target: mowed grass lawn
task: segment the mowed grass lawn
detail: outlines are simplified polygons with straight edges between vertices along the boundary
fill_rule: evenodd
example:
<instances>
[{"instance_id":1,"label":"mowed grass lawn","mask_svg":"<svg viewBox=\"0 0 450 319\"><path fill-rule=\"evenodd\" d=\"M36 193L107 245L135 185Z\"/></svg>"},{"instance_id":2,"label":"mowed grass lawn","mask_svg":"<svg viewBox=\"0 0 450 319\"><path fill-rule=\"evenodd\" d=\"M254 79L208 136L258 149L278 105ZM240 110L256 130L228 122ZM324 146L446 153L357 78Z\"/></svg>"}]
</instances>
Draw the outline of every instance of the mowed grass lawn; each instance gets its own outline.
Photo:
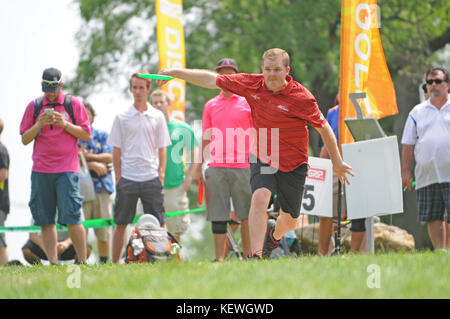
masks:
<instances>
[{"instance_id":1,"label":"mowed grass lawn","mask_svg":"<svg viewBox=\"0 0 450 319\"><path fill-rule=\"evenodd\" d=\"M27 267L23 266L0 267L0 298L57 298L92 299L113 298L142 299L151 298L174 299L238 299L273 298L277 299L324 298L450 298L450 273L449 252L426 252L367 255L346 255L330 257L304 256L297 258L283 258L276 260L242 262L235 259L220 263L187 261L180 263L174 261L157 264L110 265L90 265L76 266L72 265Z\"/></svg>"}]
</instances>

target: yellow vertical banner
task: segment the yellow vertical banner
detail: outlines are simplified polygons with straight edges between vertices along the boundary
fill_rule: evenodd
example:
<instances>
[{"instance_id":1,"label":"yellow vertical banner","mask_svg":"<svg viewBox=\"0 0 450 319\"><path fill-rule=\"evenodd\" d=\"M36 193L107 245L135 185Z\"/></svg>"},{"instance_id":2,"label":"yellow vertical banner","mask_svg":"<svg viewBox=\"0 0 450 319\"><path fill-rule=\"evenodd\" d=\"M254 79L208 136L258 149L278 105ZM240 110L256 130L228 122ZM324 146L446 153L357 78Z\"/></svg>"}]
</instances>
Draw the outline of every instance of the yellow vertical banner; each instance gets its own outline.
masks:
<instances>
[{"instance_id":1,"label":"yellow vertical banner","mask_svg":"<svg viewBox=\"0 0 450 319\"><path fill-rule=\"evenodd\" d=\"M376 0L342 0L341 9L341 32L340 55L339 130L339 144L353 143L353 139L344 121L345 118L357 117L355 103L359 105L363 116L373 116L378 119L398 113L394 86L386 63L379 32L380 24L380 11ZM354 99L355 105L351 100L351 95ZM364 98L360 97L365 94Z\"/></svg>"},{"instance_id":2,"label":"yellow vertical banner","mask_svg":"<svg viewBox=\"0 0 450 319\"><path fill-rule=\"evenodd\" d=\"M185 50L184 31L182 23L182 0L156 0L157 32L157 38L159 58L159 69L170 68L185 68ZM163 86L162 89L168 92L173 100L170 109L170 117L185 121L185 90L186 86L185 81L178 79L173 79Z\"/></svg>"}]
</instances>

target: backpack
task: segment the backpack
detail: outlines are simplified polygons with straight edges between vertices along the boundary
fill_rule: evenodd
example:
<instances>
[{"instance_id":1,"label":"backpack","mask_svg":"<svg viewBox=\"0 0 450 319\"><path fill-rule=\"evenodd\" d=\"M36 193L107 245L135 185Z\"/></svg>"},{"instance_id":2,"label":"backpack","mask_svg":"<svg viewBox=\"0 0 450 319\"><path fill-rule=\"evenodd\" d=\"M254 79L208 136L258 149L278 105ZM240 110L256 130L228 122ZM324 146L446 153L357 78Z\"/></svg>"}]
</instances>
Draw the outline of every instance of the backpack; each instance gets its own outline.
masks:
<instances>
[{"instance_id":1,"label":"backpack","mask_svg":"<svg viewBox=\"0 0 450 319\"><path fill-rule=\"evenodd\" d=\"M126 264L133 263L150 263L162 261L167 261L171 259L172 244L179 245L175 237L163 228L150 223L146 223L136 228L132 232L126 248L126 255L125 262Z\"/></svg>"},{"instance_id":2,"label":"backpack","mask_svg":"<svg viewBox=\"0 0 450 319\"><path fill-rule=\"evenodd\" d=\"M69 94L66 94L64 98L64 105L63 103L66 112L70 117L72 119L72 123L75 125L76 123L73 111L71 98L73 97ZM34 106L33 123L35 123L37 118L38 117L43 106L43 96L40 97L34 100ZM53 107L51 108L53 108L62 104L56 103L50 103L46 105L49 105Z\"/></svg>"}]
</instances>

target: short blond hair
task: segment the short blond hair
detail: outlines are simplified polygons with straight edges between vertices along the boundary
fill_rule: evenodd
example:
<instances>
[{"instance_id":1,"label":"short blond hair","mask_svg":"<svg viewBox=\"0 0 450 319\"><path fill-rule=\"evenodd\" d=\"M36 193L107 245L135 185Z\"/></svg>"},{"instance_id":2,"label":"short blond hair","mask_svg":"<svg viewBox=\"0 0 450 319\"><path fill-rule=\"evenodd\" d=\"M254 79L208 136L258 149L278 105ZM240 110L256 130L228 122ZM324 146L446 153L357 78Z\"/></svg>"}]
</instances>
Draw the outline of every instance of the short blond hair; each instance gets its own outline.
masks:
<instances>
[{"instance_id":1,"label":"short blond hair","mask_svg":"<svg viewBox=\"0 0 450 319\"><path fill-rule=\"evenodd\" d=\"M171 104L171 98L168 92L165 91L161 89L155 89L157 90L153 91L150 97L150 102L154 96L161 96L165 97L169 105Z\"/></svg>"},{"instance_id":2,"label":"short blond hair","mask_svg":"<svg viewBox=\"0 0 450 319\"><path fill-rule=\"evenodd\" d=\"M138 76L141 74L150 74L148 70L142 70L140 71L135 73L131 75L131 77L129 79L129 85L131 90L132 83L132 79L135 78L142 79L146 81L147 88L151 88L151 86L152 80L147 78L142 78Z\"/></svg>"},{"instance_id":3,"label":"short blond hair","mask_svg":"<svg viewBox=\"0 0 450 319\"><path fill-rule=\"evenodd\" d=\"M262 65L264 65L264 61L267 60L273 60L279 57L283 58L282 59L282 62L285 67L289 67L290 62L290 58L288 53L284 50L279 48L273 48L266 51L265 51L262 57Z\"/></svg>"}]
</instances>

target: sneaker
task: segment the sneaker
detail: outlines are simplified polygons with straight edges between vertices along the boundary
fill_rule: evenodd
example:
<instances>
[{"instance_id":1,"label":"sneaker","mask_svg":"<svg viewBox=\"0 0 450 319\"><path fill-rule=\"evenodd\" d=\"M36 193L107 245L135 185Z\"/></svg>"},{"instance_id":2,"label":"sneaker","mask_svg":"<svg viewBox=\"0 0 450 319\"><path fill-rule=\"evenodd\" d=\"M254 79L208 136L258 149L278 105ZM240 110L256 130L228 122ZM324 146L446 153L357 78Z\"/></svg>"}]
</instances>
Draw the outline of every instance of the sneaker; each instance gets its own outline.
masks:
<instances>
[{"instance_id":1,"label":"sneaker","mask_svg":"<svg viewBox=\"0 0 450 319\"><path fill-rule=\"evenodd\" d=\"M266 259L270 257L272 251L280 245L280 240L275 240L273 236L273 233L275 229L276 223L276 221L272 219L269 219L267 223L267 229L263 247L262 258Z\"/></svg>"}]
</instances>

